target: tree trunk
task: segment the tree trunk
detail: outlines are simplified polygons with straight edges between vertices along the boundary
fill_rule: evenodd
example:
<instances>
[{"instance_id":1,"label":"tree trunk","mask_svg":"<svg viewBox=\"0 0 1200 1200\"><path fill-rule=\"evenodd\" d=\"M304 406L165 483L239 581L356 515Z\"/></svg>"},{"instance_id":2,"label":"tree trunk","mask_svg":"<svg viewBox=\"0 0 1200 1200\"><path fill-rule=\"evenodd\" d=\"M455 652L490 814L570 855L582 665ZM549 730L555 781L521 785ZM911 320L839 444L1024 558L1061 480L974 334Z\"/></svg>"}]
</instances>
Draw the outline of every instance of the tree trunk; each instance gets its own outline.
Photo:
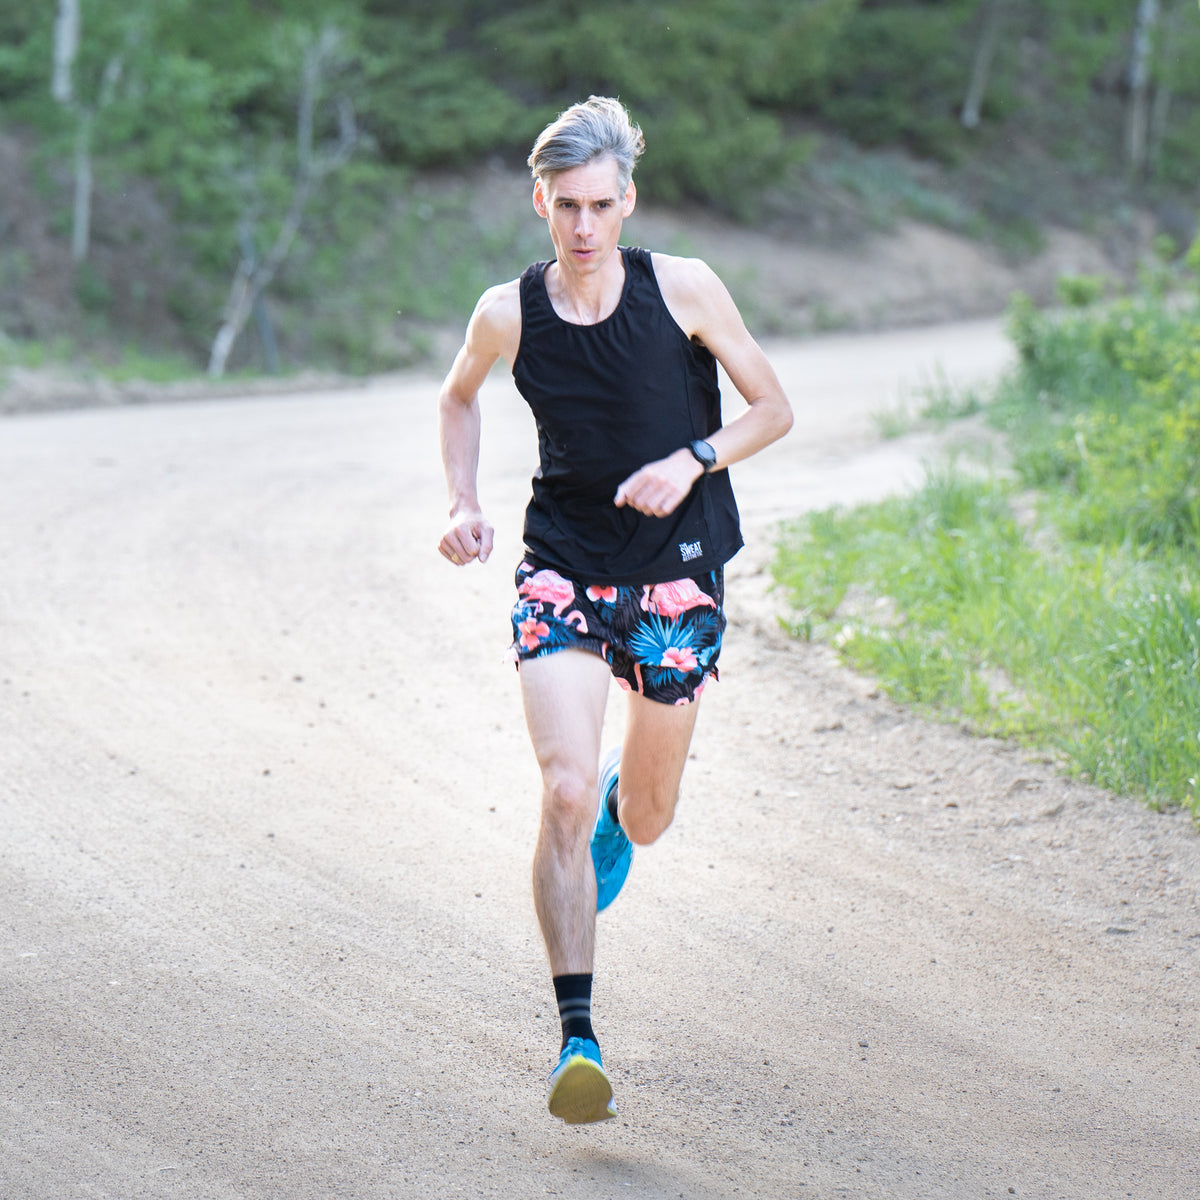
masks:
<instances>
[{"instance_id":1,"label":"tree trunk","mask_svg":"<svg viewBox=\"0 0 1200 1200\"><path fill-rule=\"evenodd\" d=\"M974 56L971 75L960 118L961 124L970 130L978 127L994 53L998 43L1005 0L983 0L986 6L979 38Z\"/></svg>"},{"instance_id":2,"label":"tree trunk","mask_svg":"<svg viewBox=\"0 0 1200 1200\"><path fill-rule=\"evenodd\" d=\"M1139 0L1133 50L1129 71L1130 101L1127 130L1127 152L1130 171L1141 174L1145 167L1147 155L1147 138L1150 115L1150 77L1156 27L1159 15L1159 0Z\"/></svg>"},{"instance_id":3,"label":"tree trunk","mask_svg":"<svg viewBox=\"0 0 1200 1200\"><path fill-rule=\"evenodd\" d=\"M102 78L99 93L92 108L80 103L75 94L73 70L81 39L80 0L58 0L54 30L51 90L53 98L74 117L76 124L73 160L73 189L71 254L72 262L77 265L85 261L89 253L93 187L92 142L96 114L112 101L123 70L122 58L116 55L107 62Z\"/></svg>"},{"instance_id":4,"label":"tree trunk","mask_svg":"<svg viewBox=\"0 0 1200 1200\"><path fill-rule=\"evenodd\" d=\"M67 107L73 101L73 65L79 48L80 15L79 0L58 0L54 31L52 80L51 89L53 100Z\"/></svg>"},{"instance_id":5,"label":"tree trunk","mask_svg":"<svg viewBox=\"0 0 1200 1200\"><path fill-rule=\"evenodd\" d=\"M74 191L71 252L72 262L77 265L86 260L90 244L90 228L93 182L91 150L92 114L87 110L78 112L74 161Z\"/></svg>"},{"instance_id":6,"label":"tree trunk","mask_svg":"<svg viewBox=\"0 0 1200 1200\"><path fill-rule=\"evenodd\" d=\"M243 238L240 250L240 258L221 324L210 351L208 375L217 379L224 374L230 354L247 321L258 305L262 295L282 266L300 229L312 189L323 177L345 163L353 150L357 136L353 110L347 99L339 102L339 136L333 147L318 155L313 148L313 117L323 79L336 50L337 36L334 30L327 28L305 54L297 116L297 168L290 205L275 239L266 255L260 261L253 253L252 237Z\"/></svg>"},{"instance_id":7,"label":"tree trunk","mask_svg":"<svg viewBox=\"0 0 1200 1200\"><path fill-rule=\"evenodd\" d=\"M58 0L54 30L51 90L54 100L72 114L76 123L73 163L73 194L71 256L73 263L78 264L86 259L90 238L90 218L92 183L91 154L91 114L76 103L73 76L73 66L79 50L81 21L79 0Z\"/></svg>"}]
</instances>

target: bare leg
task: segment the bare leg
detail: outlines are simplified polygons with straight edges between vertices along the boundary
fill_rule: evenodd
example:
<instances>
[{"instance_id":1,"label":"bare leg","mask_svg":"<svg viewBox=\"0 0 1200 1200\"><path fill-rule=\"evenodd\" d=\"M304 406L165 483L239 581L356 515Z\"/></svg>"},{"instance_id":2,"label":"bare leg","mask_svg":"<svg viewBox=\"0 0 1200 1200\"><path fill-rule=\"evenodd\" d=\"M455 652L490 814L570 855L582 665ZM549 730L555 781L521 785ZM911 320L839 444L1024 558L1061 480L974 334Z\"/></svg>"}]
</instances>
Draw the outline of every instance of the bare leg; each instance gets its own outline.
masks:
<instances>
[{"instance_id":1,"label":"bare leg","mask_svg":"<svg viewBox=\"0 0 1200 1200\"><path fill-rule=\"evenodd\" d=\"M679 797L679 788L698 711L699 699L687 705L667 705L630 693L620 770L618 809L619 822L632 843L645 845L654 842L671 823Z\"/></svg>"},{"instance_id":2,"label":"bare leg","mask_svg":"<svg viewBox=\"0 0 1200 1200\"><path fill-rule=\"evenodd\" d=\"M610 676L606 662L586 651L566 650L520 664L520 679L528 729L543 779L541 822L533 866L534 901L553 975L592 972L596 910L596 884L589 843L597 808L597 773L603 718Z\"/></svg>"}]
</instances>

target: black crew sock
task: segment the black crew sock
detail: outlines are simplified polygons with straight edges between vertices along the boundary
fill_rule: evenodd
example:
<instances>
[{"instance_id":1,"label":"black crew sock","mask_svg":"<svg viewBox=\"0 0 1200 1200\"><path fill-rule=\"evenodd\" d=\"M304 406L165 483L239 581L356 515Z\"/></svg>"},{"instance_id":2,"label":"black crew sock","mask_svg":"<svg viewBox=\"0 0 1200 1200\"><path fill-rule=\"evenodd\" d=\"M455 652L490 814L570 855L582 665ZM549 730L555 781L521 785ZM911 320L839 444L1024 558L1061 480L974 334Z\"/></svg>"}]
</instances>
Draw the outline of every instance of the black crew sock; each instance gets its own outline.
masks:
<instances>
[{"instance_id":1,"label":"black crew sock","mask_svg":"<svg viewBox=\"0 0 1200 1200\"><path fill-rule=\"evenodd\" d=\"M614 824L620 826L618 811L618 787L613 787L606 799L606 804L607 810Z\"/></svg>"},{"instance_id":2,"label":"black crew sock","mask_svg":"<svg viewBox=\"0 0 1200 1200\"><path fill-rule=\"evenodd\" d=\"M619 827L618 805L619 793L619 774L611 783L610 789L605 797L605 807L613 823Z\"/></svg>"},{"instance_id":3,"label":"black crew sock","mask_svg":"<svg viewBox=\"0 0 1200 1200\"><path fill-rule=\"evenodd\" d=\"M593 974L565 974L552 977L562 1026L562 1048L566 1046L569 1039L575 1037L596 1040L592 1025L590 1011Z\"/></svg>"}]
</instances>

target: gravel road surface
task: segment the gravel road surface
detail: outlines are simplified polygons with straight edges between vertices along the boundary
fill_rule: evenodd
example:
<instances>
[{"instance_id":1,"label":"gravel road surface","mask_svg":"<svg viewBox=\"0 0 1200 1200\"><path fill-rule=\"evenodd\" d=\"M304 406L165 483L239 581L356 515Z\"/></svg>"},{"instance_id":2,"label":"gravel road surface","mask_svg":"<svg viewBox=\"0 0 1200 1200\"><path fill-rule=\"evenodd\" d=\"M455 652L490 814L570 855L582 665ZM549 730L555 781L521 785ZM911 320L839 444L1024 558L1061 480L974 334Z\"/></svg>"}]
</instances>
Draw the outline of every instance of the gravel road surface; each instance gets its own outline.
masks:
<instances>
[{"instance_id":1,"label":"gravel road surface","mask_svg":"<svg viewBox=\"0 0 1200 1200\"><path fill-rule=\"evenodd\" d=\"M511 584L535 444L530 417L500 373L484 389L483 497L499 532L491 564L455 571L434 552L446 508L434 429L435 382L409 375L337 392L16 416L0 422L0 1195L1 1200L381 1200L386 1197L775 1198L1193 1198L1200 1195L1199 842L1189 821L1067 780L1022 750L915 719L819 649L784 637L764 572L773 521L806 508L875 497L918 480L929 435L879 442L871 417L934 376L989 378L1008 358L997 321L769 347L798 412L792 435L734 473L750 544L729 569L730 626L721 684L706 695L676 825L637 860L625 894L601 919L594 1012L622 1115L603 1127L563 1128L543 1108L559 1030L528 885L539 786L506 647Z\"/></svg>"}]
</instances>

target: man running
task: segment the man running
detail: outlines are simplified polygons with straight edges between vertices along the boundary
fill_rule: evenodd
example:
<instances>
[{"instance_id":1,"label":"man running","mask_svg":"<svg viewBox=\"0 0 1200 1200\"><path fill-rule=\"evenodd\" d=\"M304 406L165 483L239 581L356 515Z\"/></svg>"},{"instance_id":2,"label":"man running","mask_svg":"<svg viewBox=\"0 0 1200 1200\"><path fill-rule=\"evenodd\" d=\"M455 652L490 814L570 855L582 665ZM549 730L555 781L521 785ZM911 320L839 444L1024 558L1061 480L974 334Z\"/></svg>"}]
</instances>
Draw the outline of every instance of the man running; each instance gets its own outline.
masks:
<instances>
[{"instance_id":1,"label":"man running","mask_svg":"<svg viewBox=\"0 0 1200 1200\"><path fill-rule=\"evenodd\" d=\"M618 100L593 97L568 109L541 133L530 156L534 209L547 223L556 258L482 294L439 397L440 439L450 499L450 522L438 549L454 565L489 559L494 535L478 500L479 390L497 358L505 359L536 420L540 460L524 522L525 555L516 572L513 641L528 729L542 777L541 819L533 866L534 898L562 1021L561 1057L550 1077L549 1111L571 1124L605 1120L617 1114L590 1016L595 918L619 893L636 845L653 843L673 820L702 688L716 676L723 629L723 566L743 545L727 468L786 434L793 417L779 381L718 277L702 262L620 246L621 222L635 210L633 169L645 143ZM600 763L602 726L610 675L629 693L623 744ZM749 406L737 419L722 427L717 362Z\"/></svg>"}]
</instances>

